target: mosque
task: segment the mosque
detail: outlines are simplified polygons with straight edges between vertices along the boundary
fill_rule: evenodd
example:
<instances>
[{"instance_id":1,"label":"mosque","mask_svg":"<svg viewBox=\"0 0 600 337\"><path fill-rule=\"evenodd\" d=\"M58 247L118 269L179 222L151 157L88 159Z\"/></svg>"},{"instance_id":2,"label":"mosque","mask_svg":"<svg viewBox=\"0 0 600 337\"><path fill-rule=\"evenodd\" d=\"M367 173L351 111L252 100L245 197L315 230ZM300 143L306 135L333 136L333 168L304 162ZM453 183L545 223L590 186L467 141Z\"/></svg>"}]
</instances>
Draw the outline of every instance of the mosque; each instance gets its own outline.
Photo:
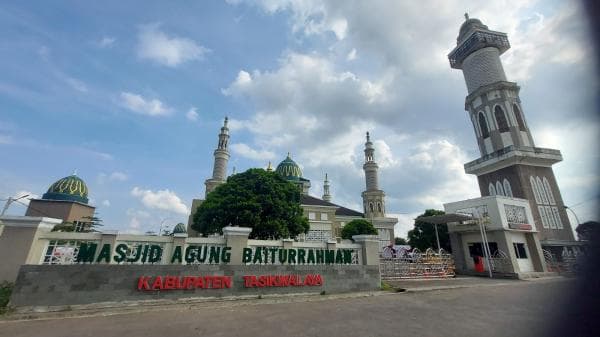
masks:
<instances>
[{"instance_id":1,"label":"mosque","mask_svg":"<svg viewBox=\"0 0 600 337\"><path fill-rule=\"evenodd\" d=\"M39 199L31 199L26 212L25 216L40 217L48 217L60 219L64 222L72 223L74 227L74 231L80 232L89 230L91 226L95 208L88 203L88 190L87 186L83 180L74 173L71 175L60 179L51 185L45 194Z\"/></svg>"},{"instance_id":2,"label":"mosque","mask_svg":"<svg viewBox=\"0 0 600 337\"><path fill-rule=\"evenodd\" d=\"M366 219L371 222L378 231L380 249L391 244L394 237L394 225L398 222L398 218L386 217L385 192L379 187L378 176L378 166L375 160L375 149L367 131L364 153L366 158L363 167L365 174L366 189L362 192L363 208L362 212L350 209L333 203L327 173L324 181L322 198L318 198L309 194L311 185L311 181L303 176L301 168L289 155L277 165L275 172L291 182L297 185L301 192L301 206L309 222L310 228L307 234L302 235L299 239L303 241L318 241L341 240L341 229L349 222L356 219ZM205 197L219 185L226 182L227 165L230 155L228 148L229 135L228 120L226 117L218 137L218 145L214 152L213 176L205 181ZM200 236L191 227L194 212L203 201L195 198L192 202L192 213L189 217L188 224L188 236ZM269 162L268 171L273 170Z\"/></svg>"}]
</instances>

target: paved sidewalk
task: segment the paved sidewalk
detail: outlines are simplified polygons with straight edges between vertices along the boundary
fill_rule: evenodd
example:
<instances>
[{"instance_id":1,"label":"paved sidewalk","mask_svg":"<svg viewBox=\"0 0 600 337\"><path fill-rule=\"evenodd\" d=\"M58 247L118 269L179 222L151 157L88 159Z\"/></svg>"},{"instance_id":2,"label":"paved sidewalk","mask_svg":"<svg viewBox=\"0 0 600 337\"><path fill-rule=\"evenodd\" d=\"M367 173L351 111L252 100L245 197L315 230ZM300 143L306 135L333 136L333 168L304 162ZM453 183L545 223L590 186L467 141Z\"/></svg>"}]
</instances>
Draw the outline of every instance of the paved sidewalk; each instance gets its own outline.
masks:
<instances>
[{"instance_id":1,"label":"paved sidewalk","mask_svg":"<svg viewBox=\"0 0 600 337\"><path fill-rule=\"evenodd\" d=\"M530 281L490 280L476 278L453 280L442 285L462 283L463 288L399 293L381 292L374 296L337 298L326 296L316 296L284 301L263 299L251 301L218 302L162 308L164 310L113 314L100 314L67 318L49 318L40 320L0 321L0 337L28 337L32 336L59 337L83 337L87 336L120 337L182 336L279 337L283 335L305 337L329 336L360 337L434 336L457 337L479 336L496 337L528 337L544 335L557 322L570 323L564 315L565 303L574 289L570 283L555 279ZM441 284L442 279L429 284ZM415 287L411 289L426 289Z\"/></svg>"},{"instance_id":2,"label":"paved sidewalk","mask_svg":"<svg viewBox=\"0 0 600 337\"><path fill-rule=\"evenodd\" d=\"M496 286L514 284L519 284L525 282L532 282L548 280L569 280L559 276L547 277L523 280L511 279L505 279L501 278L493 279L483 277L469 276L458 276L454 278L440 279L410 279L384 281L387 283L397 289L405 291L422 291L448 289L477 287Z\"/></svg>"}]
</instances>

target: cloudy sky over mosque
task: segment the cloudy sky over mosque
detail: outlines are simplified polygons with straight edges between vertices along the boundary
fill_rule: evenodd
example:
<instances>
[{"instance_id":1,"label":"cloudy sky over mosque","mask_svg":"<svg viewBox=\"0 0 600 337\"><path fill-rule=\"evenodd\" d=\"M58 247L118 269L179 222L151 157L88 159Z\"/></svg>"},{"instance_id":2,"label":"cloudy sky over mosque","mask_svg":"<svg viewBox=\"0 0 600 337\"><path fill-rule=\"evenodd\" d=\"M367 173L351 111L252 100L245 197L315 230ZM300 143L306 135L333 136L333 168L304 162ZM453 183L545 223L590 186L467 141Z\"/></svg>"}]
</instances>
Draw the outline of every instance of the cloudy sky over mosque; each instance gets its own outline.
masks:
<instances>
[{"instance_id":1,"label":"cloudy sky over mosque","mask_svg":"<svg viewBox=\"0 0 600 337\"><path fill-rule=\"evenodd\" d=\"M231 132L229 172L279 163L289 151L312 184L311 194L321 196L323 175L328 172L334 202L358 210L362 209L364 133L370 130L380 168L380 184L387 194L387 211L399 215L398 235L403 236L412 225L412 219L426 208L443 208L442 203L480 196L475 177L464 174L463 164L479 157L475 136L463 103L467 91L461 72L450 68L446 55L454 48L465 10L493 30L507 32L512 48L502 56L507 77L521 86L522 107L537 146L561 149L565 161L553 166L566 204L572 207L582 221L597 219L599 176L597 172L599 125L596 109L598 86L586 22L578 2L570 1L318 1L267 1L236 1L168 2L126 1L96 2L62 1L42 3L4 2L0 7L0 155L0 198L25 194L41 196L54 181L75 171L88 183L91 200L108 229L137 232L157 231L160 223L186 222L192 199L204 196L204 180L212 174L212 155L223 118L229 115ZM14 204L8 214L23 215L25 206Z\"/></svg>"}]
</instances>

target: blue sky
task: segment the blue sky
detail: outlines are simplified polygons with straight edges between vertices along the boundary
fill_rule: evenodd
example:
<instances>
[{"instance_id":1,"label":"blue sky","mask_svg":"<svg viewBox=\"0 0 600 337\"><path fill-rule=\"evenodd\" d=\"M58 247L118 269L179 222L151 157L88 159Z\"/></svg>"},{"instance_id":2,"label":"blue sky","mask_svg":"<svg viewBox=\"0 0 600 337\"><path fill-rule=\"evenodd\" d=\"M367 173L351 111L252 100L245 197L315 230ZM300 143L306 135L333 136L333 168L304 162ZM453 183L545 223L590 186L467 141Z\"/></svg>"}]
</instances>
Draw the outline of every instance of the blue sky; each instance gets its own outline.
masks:
<instances>
[{"instance_id":1,"label":"blue sky","mask_svg":"<svg viewBox=\"0 0 600 337\"><path fill-rule=\"evenodd\" d=\"M596 219L598 177L598 120L595 114L598 92L585 23L577 2L497 1L482 3L475 1L385 1L332 3L308 1L107 2L101 4L61 1L50 4L4 3L0 7L0 153L4 159L0 169L0 198L27 193L41 196L52 182L75 171L89 184L90 196L107 228L133 232L156 230L162 220L169 225L186 219L192 198L204 196L204 181L212 172L212 155L223 116L231 117L231 150L230 173L281 161L289 150L312 182L311 194L321 196L323 174L329 173L335 202L359 210L364 186L362 171L364 132L370 130L376 145L382 188L387 192L388 210L399 215L398 234L403 235L412 225L412 218L427 208L442 208L442 203L479 196L475 178L464 174L462 164L478 157L476 142L467 114L463 111L466 89L460 72L449 68L446 55L454 46L465 9L493 29L508 33L512 48L502 58L508 78L520 84L524 112L537 146L561 149L565 160L554 168L566 205L572 205L581 221ZM13 205L8 213L23 214L25 206Z\"/></svg>"}]
</instances>

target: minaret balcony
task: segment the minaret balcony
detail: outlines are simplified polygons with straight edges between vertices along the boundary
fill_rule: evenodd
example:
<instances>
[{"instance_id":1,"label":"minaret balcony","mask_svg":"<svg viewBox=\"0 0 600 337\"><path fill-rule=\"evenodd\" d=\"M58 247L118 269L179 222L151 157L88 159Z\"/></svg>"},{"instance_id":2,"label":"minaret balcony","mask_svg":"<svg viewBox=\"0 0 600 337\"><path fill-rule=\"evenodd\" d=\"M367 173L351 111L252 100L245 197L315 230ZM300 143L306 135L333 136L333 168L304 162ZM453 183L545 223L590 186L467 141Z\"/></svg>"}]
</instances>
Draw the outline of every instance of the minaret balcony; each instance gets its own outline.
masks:
<instances>
[{"instance_id":1,"label":"minaret balcony","mask_svg":"<svg viewBox=\"0 0 600 337\"><path fill-rule=\"evenodd\" d=\"M469 174L482 175L506 167L514 165L525 165L549 167L554 164L563 160L560 150L535 147L521 146L512 145L489 154L485 155L478 159L464 164L465 172Z\"/></svg>"},{"instance_id":2,"label":"minaret balcony","mask_svg":"<svg viewBox=\"0 0 600 337\"><path fill-rule=\"evenodd\" d=\"M485 31L479 30L475 30L474 32L462 41L449 53L448 57L450 62L450 66L455 69L462 69L462 63L466 57L475 51L487 47L495 47L499 50L501 55L502 54L511 47L506 34L504 33L486 30Z\"/></svg>"}]
</instances>

